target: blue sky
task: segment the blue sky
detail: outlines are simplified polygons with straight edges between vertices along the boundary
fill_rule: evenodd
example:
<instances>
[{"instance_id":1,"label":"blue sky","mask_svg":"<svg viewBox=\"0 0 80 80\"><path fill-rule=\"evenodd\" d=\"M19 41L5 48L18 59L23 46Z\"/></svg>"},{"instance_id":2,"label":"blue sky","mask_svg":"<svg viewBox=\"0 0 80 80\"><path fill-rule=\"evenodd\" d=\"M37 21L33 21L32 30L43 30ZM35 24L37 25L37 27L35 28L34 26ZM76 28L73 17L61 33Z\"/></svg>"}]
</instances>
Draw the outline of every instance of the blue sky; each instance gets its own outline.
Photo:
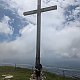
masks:
<instances>
[{"instance_id":1,"label":"blue sky","mask_svg":"<svg viewBox=\"0 0 80 80\"><path fill-rule=\"evenodd\" d=\"M49 12L43 13L42 14L42 21L41 28L42 26L41 41L41 55L42 59L45 57L45 59L50 59L51 57L51 60L64 58L69 59L79 59L80 57L80 43L79 45L80 37L80 0L51 0L47 2L45 1L47 0L42 0L42 7L46 7L54 5L57 5L58 7L58 9L54 11L54 10ZM36 37L36 15L27 16L23 16L23 12L31 10L36 9L37 4L37 0L24 0L26 1L20 0L0 0L0 55L1 53L0 59L1 61L8 60L23 60L21 61L33 59L35 58ZM46 55L46 57L44 56Z\"/></svg>"},{"instance_id":2,"label":"blue sky","mask_svg":"<svg viewBox=\"0 0 80 80\"><path fill-rule=\"evenodd\" d=\"M1 3L0 8L0 21L2 21L4 17L8 16L7 17L9 18L8 22L9 26L11 26L14 30L13 29L13 34L10 35L9 33L7 37L6 34L2 33L0 35L1 39L0 37L0 41L11 40L15 40L16 38L16 36L20 36L19 31L21 29L27 25L28 25L28 22L25 20L26 19L18 15L17 11L15 11L17 10L13 8L11 9L10 9L6 7L11 7L6 3L8 2L6 2L2 0L1 2L0 0L0 5Z\"/></svg>"}]
</instances>

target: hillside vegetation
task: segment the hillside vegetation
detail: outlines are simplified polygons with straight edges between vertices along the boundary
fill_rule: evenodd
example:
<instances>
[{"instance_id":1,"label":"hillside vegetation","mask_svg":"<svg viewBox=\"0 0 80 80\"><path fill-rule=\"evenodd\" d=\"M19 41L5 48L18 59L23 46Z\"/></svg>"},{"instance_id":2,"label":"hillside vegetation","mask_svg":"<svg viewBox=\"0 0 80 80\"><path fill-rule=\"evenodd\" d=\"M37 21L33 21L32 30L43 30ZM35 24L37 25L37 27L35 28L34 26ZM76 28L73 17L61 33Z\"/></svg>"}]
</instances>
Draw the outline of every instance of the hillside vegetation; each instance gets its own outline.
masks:
<instances>
[{"instance_id":1,"label":"hillside vegetation","mask_svg":"<svg viewBox=\"0 0 80 80\"><path fill-rule=\"evenodd\" d=\"M25 68L21 68L17 67L17 68L9 66L0 66L0 80L3 80L3 78L5 78L1 75L13 75L13 78L9 80L29 80L30 76L31 78L32 71L29 69ZM74 80L71 78L67 77L65 78L55 74L47 72L44 72L45 76L46 76L46 80ZM9 79L4 79L4 80L8 80Z\"/></svg>"}]
</instances>

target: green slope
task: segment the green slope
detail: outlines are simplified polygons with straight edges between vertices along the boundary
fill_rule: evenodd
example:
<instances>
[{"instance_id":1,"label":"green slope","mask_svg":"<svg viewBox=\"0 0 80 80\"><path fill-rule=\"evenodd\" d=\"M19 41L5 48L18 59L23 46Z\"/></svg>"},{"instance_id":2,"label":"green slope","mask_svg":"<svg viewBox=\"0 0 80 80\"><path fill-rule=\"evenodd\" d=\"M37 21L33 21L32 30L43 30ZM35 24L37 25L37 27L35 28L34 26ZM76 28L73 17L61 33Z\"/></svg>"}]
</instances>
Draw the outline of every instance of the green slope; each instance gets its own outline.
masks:
<instances>
[{"instance_id":1,"label":"green slope","mask_svg":"<svg viewBox=\"0 0 80 80\"><path fill-rule=\"evenodd\" d=\"M9 66L0 66L0 80L4 80L3 79L2 75L11 75L15 76L11 79L9 80L29 80L30 77L32 73L33 72L29 69L25 68L21 68L17 67L17 68ZM46 80L74 80L71 78L65 78L52 73L46 72L44 72L45 76L46 76ZM7 80L7 79L6 78L6 80Z\"/></svg>"}]
</instances>

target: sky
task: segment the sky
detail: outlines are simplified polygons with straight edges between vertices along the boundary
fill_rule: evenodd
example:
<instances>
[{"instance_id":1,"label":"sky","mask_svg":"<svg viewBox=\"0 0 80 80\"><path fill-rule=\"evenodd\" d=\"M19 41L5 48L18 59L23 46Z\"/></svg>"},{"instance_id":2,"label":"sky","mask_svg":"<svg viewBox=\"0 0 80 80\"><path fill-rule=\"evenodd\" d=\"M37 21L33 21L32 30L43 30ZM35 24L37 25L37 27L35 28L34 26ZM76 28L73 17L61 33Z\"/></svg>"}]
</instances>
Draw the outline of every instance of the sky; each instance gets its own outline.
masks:
<instances>
[{"instance_id":1,"label":"sky","mask_svg":"<svg viewBox=\"0 0 80 80\"><path fill-rule=\"evenodd\" d=\"M44 64L47 59L47 63L50 63L52 61L54 62L66 59L67 60L80 60L80 42L79 44L80 38L80 0L42 0L41 4L42 9L44 7L54 6L52 5L57 5L57 10L53 10L48 12L42 13L41 32L41 59ZM17 61L18 63L20 62L24 63L25 60L28 64L31 60L32 64L35 60L36 46L36 33L37 25L36 20L37 22L36 15L37 14L27 16L23 16L23 12L37 9L37 0L5 0L0 0L0 62L13 62L14 60L15 64ZM48 62L49 60L50 62Z\"/></svg>"}]
</instances>

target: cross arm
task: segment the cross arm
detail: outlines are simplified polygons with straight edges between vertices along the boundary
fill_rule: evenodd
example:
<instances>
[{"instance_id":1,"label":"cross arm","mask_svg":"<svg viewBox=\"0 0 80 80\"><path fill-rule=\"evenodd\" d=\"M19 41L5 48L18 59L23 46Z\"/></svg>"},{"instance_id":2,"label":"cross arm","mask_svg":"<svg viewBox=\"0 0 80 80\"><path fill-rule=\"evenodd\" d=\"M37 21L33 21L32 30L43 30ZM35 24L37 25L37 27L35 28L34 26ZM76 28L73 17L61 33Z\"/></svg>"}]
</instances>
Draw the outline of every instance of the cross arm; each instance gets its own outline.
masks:
<instances>
[{"instance_id":1,"label":"cross arm","mask_svg":"<svg viewBox=\"0 0 80 80\"><path fill-rule=\"evenodd\" d=\"M57 8L56 4L55 6L48 7L44 8L41 9L41 12L51 11L52 10L56 10Z\"/></svg>"},{"instance_id":2,"label":"cross arm","mask_svg":"<svg viewBox=\"0 0 80 80\"><path fill-rule=\"evenodd\" d=\"M31 10L33 11L24 12L23 14L24 16L34 14L38 13L37 12L37 10Z\"/></svg>"},{"instance_id":3,"label":"cross arm","mask_svg":"<svg viewBox=\"0 0 80 80\"><path fill-rule=\"evenodd\" d=\"M56 10L57 8L56 4L55 6L54 6L43 8L39 11L44 12L52 10ZM38 13L37 12L37 10L31 10L33 11L24 12L23 14L24 16L34 14Z\"/></svg>"}]
</instances>

